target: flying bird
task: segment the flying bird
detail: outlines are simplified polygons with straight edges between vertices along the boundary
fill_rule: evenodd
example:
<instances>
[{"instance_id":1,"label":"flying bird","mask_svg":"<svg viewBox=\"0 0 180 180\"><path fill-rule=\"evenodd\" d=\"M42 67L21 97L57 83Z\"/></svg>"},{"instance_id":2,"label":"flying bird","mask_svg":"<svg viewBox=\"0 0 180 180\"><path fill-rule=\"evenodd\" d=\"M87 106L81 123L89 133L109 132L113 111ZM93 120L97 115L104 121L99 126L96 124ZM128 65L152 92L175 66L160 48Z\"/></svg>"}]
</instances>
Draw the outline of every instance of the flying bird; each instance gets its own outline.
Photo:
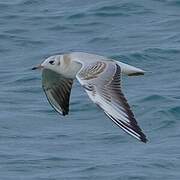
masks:
<instances>
[{"instance_id":1,"label":"flying bird","mask_svg":"<svg viewBox=\"0 0 180 180\"><path fill-rule=\"evenodd\" d=\"M122 91L121 86L121 78L122 74L130 76L144 75L145 71L135 67L129 65L106 57L93 54L86 53L80 52L73 52L71 53L51 56L38 66L32 68L32 70L38 69L42 69L42 86L48 100L52 107L59 113L64 116L68 114L69 110L69 104L71 91L74 79L77 79L88 95L91 100L104 111L104 112L115 124L121 128L126 132L137 139L143 142L147 142L147 138L140 128L128 103Z\"/></svg>"}]
</instances>

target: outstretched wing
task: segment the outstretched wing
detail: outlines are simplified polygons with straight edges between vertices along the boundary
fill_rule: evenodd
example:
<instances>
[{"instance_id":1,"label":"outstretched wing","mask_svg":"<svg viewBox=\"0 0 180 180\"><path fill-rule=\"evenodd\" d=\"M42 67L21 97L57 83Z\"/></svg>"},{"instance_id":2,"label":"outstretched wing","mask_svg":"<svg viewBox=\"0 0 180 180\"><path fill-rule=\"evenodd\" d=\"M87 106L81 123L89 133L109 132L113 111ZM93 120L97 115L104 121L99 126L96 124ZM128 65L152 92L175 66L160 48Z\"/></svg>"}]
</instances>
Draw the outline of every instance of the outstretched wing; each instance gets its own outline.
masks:
<instances>
[{"instance_id":1,"label":"outstretched wing","mask_svg":"<svg viewBox=\"0 0 180 180\"><path fill-rule=\"evenodd\" d=\"M59 74L56 73L56 72L46 69L44 69L42 73L42 86L49 102L54 109L62 115L67 115L69 111L69 103L71 90L73 82L73 80L72 79L68 79Z\"/></svg>"},{"instance_id":2,"label":"outstretched wing","mask_svg":"<svg viewBox=\"0 0 180 180\"><path fill-rule=\"evenodd\" d=\"M90 64L84 65L77 75L77 78L86 91L92 101L102 108L106 115L117 125L123 129L123 130L139 140L143 142L147 141L146 137L138 125L133 113L131 110L129 105L121 90L121 69L119 65L112 61L98 61Z\"/></svg>"}]
</instances>

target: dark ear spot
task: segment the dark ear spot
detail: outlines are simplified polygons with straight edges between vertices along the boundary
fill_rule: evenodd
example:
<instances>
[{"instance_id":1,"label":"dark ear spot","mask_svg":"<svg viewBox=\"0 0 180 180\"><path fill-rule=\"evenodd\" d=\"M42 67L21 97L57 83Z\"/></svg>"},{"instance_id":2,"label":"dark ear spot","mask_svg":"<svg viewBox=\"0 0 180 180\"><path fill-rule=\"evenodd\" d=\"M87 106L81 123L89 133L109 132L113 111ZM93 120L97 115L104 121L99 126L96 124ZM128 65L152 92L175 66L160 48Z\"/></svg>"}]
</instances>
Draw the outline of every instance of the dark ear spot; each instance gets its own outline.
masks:
<instances>
[{"instance_id":1,"label":"dark ear spot","mask_svg":"<svg viewBox=\"0 0 180 180\"><path fill-rule=\"evenodd\" d=\"M72 61L71 60L68 54L64 54L63 57L65 66L66 65L70 65L68 64Z\"/></svg>"},{"instance_id":2,"label":"dark ear spot","mask_svg":"<svg viewBox=\"0 0 180 180\"><path fill-rule=\"evenodd\" d=\"M62 64L60 63L60 59L59 58L57 65L58 65Z\"/></svg>"}]
</instances>

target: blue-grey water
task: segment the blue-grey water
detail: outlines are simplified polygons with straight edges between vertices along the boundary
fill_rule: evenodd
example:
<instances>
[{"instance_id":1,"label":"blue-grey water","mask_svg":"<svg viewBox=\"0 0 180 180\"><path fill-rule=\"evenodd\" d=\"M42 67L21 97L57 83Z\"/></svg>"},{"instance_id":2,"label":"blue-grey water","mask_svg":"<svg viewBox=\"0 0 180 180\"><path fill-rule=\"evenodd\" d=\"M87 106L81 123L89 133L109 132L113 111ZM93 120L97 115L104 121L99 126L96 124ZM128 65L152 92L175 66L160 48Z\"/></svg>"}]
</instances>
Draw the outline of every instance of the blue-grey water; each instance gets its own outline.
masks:
<instances>
[{"instance_id":1,"label":"blue-grey water","mask_svg":"<svg viewBox=\"0 0 180 180\"><path fill-rule=\"evenodd\" d=\"M100 1L94 0L0 0L0 113L0 180L108 180L158 180L165 179L180 180L180 53L180 0L121 0L104 0ZM137 120L149 140L147 144L142 143L126 134L109 120L89 99L77 82L74 85L71 98L70 114L65 117L59 116L48 103L41 87L41 73L29 70L35 65L41 62L50 55L73 51L80 51L100 54L137 66L147 71L146 75L139 77L123 77L123 90L131 105Z\"/></svg>"}]
</instances>

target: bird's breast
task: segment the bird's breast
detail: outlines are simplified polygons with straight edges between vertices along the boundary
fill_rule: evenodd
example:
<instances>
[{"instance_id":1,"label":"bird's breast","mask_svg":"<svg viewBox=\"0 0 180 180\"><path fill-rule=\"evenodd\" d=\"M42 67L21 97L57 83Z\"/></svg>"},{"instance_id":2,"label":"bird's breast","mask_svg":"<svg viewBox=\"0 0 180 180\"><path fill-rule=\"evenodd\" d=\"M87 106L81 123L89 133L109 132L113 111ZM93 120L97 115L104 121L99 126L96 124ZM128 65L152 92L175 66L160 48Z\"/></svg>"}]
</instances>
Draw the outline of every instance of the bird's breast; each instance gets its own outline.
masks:
<instances>
[{"instance_id":1,"label":"bird's breast","mask_svg":"<svg viewBox=\"0 0 180 180\"><path fill-rule=\"evenodd\" d=\"M61 67L61 72L66 78L75 79L76 77L76 75L81 68L82 65L76 62L72 61L69 63L68 62L68 66L65 62Z\"/></svg>"}]
</instances>

